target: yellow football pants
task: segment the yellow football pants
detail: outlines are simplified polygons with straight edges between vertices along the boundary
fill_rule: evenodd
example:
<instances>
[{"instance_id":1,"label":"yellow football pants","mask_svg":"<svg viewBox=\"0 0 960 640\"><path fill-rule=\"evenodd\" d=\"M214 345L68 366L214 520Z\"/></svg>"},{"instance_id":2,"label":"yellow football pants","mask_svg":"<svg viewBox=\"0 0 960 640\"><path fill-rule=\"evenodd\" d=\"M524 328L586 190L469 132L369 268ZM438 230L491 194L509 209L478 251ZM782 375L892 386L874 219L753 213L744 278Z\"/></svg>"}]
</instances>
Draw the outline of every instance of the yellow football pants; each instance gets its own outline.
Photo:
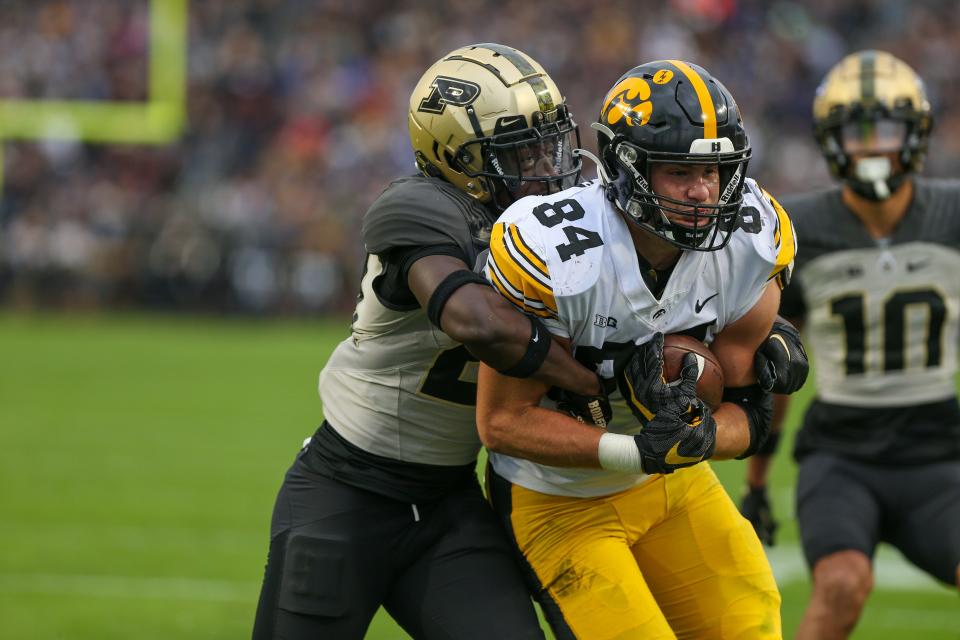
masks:
<instances>
[{"instance_id":1,"label":"yellow football pants","mask_svg":"<svg viewBox=\"0 0 960 640\"><path fill-rule=\"evenodd\" d=\"M537 581L537 595L558 639L602 640L609 639L672 639L676 638L765 640L781 638L780 596L764 551L750 524L740 514L708 464L704 463L664 476L654 476L642 485L617 494L595 498L576 498L544 495L494 477L491 495L495 506L512 530L513 538Z\"/></svg>"}]
</instances>

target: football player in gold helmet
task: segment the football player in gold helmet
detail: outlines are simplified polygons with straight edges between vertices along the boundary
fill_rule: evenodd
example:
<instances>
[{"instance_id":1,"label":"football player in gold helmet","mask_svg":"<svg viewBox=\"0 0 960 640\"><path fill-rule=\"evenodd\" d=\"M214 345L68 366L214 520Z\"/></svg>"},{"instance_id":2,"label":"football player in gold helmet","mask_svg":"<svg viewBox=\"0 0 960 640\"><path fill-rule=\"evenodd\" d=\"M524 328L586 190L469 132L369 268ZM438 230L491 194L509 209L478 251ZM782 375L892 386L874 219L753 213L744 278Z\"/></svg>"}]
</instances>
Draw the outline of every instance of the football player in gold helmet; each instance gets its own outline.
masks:
<instances>
[{"instance_id":1,"label":"football player in gold helmet","mask_svg":"<svg viewBox=\"0 0 960 640\"><path fill-rule=\"evenodd\" d=\"M474 468L480 447L475 421L477 358L515 378L533 377L570 390L604 413L598 378L552 341L538 320L520 314L471 269L486 246L496 214L520 196L555 192L574 184L579 174L577 127L556 84L536 61L512 47L487 43L453 50L428 69L411 93L408 121L418 173L393 182L369 209L363 220L363 237L368 256L350 336L337 347L320 375L320 391L325 419L288 472L275 504L267 568L255 625L254 638L362 638L377 609L382 605L413 638L534 639L543 635L506 538L481 493Z\"/></svg>"},{"instance_id":2,"label":"football player in gold helmet","mask_svg":"<svg viewBox=\"0 0 960 640\"><path fill-rule=\"evenodd\" d=\"M854 629L874 582L872 559L880 540L894 545L914 564L947 585L960 585L960 410L956 392L960 251L960 184L917 177L923 163L932 123L931 107L922 81L907 64L886 52L870 50L849 54L827 73L812 102L815 135L838 186L828 190L784 198L802 242L791 284L784 290L779 312L804 328L816 366L817 395L806 413L793 450L798 462L797 513L805 557L812 571L813 591L797 635L801 640L846 638ZM747 494L741 508L766 543L772 544L775 525L766 491L766 479L775 439L749 462ZM777 398L775 434L786 413L787 397Z\"/></svg>"}]
</instances>

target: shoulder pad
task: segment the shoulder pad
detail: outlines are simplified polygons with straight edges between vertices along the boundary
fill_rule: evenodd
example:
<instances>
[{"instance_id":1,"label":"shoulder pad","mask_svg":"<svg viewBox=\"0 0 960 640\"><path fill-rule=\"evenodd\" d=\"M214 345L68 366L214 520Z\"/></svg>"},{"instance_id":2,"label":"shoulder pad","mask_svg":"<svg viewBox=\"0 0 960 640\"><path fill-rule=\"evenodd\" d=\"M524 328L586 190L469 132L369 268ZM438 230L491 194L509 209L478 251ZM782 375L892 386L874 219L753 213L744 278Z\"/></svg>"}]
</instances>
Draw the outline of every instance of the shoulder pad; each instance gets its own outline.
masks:
<instances>
[{"instance_id":1,"label":"shoulder pad","mask_svg":"<svg viewBox=\"0 0 960 640\"><path fill-rule=\"evenodd\" d=\"M522 201L511 206L492 228L490 249L486 270L486 276L502 295L523 311L542 317L557 317L557 306L553 291L553 285L547 265L542 238L536 220L526 214L530 212L516 205L522 205Z\"/></svg>"},{"instance_id":2,"label":"shoulder pad","mask_svg":"<svg viewBox=\"0 0 960 640\"><path fill-rule=\"evenodd\" d=\"M601 188L593 182L555 194L523 198L508 208L495 226L491 239L489 267L489 276L502 293L525 310L544 316L557 313L556 296L572 296L589 287L597 278L601 270L598 252L604 243L601 236L606 202Z\"/></svg>"},{"instance_id":3,"label":"shoulder pad","mask_svg":"<svg viewBox=\"0 0 960 640\"><path fill-rule=\"evenodd\" d=\"M415 176L400 179L392 183L371 206L363 220L362 227L363 240L367 251L373 254L380 254L392 248L444 244L455 244L462 247L470 265L475 257L474 240L482 235L481 231L489 226L490 215L481 204L439 179Z\"/></svg>"},{"instance_id":4,"label":"shoulder pad","mask_svg":"<svg viewBox=\"0 0 960 640\"><path fill-rule=\"evenodd\" d=\"M760 219L748 226L745 218L740 227L753 237L753 244L758 254L769 263L768 280L775 278L781 289L789 283L797 250L797 239L794 226L787 212L776 199L752 180L748 179L744 193L743 216L758 215Z\"/></svg>"}]
</instances>

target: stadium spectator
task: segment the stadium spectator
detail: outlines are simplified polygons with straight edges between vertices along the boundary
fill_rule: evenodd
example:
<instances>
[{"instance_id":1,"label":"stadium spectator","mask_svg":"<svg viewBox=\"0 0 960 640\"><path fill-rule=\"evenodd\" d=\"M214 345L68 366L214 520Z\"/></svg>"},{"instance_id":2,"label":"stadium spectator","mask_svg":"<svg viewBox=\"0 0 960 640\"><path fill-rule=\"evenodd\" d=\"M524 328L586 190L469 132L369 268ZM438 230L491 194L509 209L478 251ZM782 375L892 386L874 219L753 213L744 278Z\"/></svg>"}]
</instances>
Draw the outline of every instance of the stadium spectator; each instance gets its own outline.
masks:
<instances>
[{"instance_id":1,"label":"stadium spectator","mask_svg":"<svg viewBox=\"0 0 960 640\"><path fill-rule=\"evenodd\" d=\"M471 41L521 41L567 90L573 112L591 113L593 96L601 94L621 71L609 54L627 52L636 59L679 58L709 60L749 115L757 179L774 193L790 192L829 180L810 138L807 98L826 69L846 51L870 45L886 49L911 62L925 76L935 104L960 103L960 89L950 62L960 55L960 4L929 1L766 3L740 1L652 3L639 13L614 0L590 2L498 2L482 0L465 5L433 0L400 7L386 0L341 3L300 0L239 0L189 3L188 116L182 140L166 148L5 142L3 198L0 210L0 300L12 305L137 305L261 312L349 311L362 260L359 217L391 177L408 171L413 161L402 126L408 87L439 54ZM148 0L39 0L0 4L0 98L139 101L147 95ZM217 248L180 274L150 255L169 218L177 214L195 221L178 232L199 234L190 244ZM936 176L960 170L960 113L940 117L941 144L931 151L927 169ZM332 280L320 289L303 288L303 250L327 266L312 272ZM262 283L278 289L268 297L252 293L250 255L260 255ZM304 228L323 223L328 232L310 235L313 247L303 247ZM70 257L50 258L63 241L69 220ZM775 148L778 162L764 159Z\"/></svg>"}]
</instances>

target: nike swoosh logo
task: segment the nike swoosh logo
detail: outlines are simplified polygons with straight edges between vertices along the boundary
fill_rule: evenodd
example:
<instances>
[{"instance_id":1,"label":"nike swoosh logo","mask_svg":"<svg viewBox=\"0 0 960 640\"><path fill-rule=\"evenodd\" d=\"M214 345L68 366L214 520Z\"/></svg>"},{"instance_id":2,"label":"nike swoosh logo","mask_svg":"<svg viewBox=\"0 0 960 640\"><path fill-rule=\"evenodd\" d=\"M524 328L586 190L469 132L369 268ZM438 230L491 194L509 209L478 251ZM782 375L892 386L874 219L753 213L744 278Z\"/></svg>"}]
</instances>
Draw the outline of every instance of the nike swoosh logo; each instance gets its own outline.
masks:
<instances>
[{"instance_id":1,"label":"nike swoosh logo","mask_svg":"<svg viewBox=\"0 0 960 640\"><path fill-rule=\"evenodd\" d=\"M664 459L665 462L672 465L694 463L701 461L704 456L690 457L679 455L678 450L680 442L674 444L672 448L667 453Z\"/></svg>"},{"instance_id":2,"label":"nike swoosh logo","mask_svg":"<svg viewBox=\"0 0 960 640\"><path fill-rule=\"evenodd\" d=\"M533 335L530 340L532 341L530 342L538 342L539 338L539 331L535 327Z\"/></svg>"},{"instance_id":3,"label":"nike swoosh logo","mask_svg":"<svg viewBox=\"0 0 960 640\"><path fill-rule=\"evenodd\" d=\"M519 123L525 125L526 121L525 117L521 116L509 118L502 118L499 124L501 129L509 128L514 126Z\"/></svg>"},{"instance_id":4,"label":"nike swoosh logo","mask_svg":"<svg viewBox=\"0 0 960 640\"><path fill-rule=\"evenodd\" d=\"M718 295L718 291L701 302L699 298L695 304L695 313L700 313L706 304L711 300Z\"/></svg>"}]
</instances>

